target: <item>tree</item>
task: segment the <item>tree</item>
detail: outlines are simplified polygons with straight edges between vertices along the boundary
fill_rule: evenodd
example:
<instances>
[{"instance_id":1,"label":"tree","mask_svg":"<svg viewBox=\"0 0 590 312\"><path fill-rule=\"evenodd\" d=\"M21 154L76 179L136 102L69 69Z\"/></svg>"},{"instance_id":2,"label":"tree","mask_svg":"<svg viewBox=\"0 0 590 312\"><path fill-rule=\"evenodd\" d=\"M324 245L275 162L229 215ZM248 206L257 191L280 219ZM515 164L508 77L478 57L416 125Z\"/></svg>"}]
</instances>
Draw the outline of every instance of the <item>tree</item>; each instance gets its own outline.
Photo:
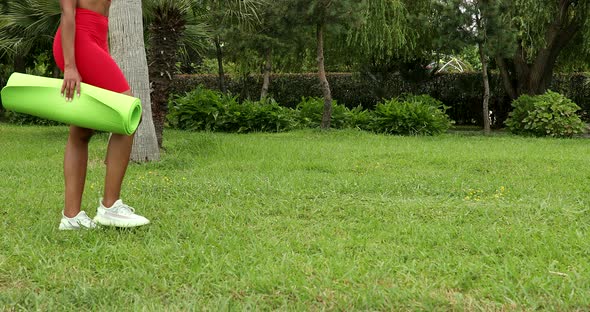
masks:
<instances>
[{"instance_id":1,"label":"tree","mask_svg":"<svg viewBox=\"0 0 590 312\"><path fill-rule=\"evenodd\" d=\"M225 74L223 62L224 54L224 46L229 43L224 40L230 33L240 29L251 28L260 21L258 16L260 8L266 4L266 0L195 0L194 7L200 8L198 17L205 21L211 27L213 43L218 64L219 82L220 90L225 93L227 92L227 87L225 83Z\"/></svg>"},{"instance_id":2,"label":"tree","mask_svg":"<svg viewBox=\"0 0 590 312\"><path fill-rule=\"evenodd\" d=\"M324 99L324 110L321 125L321 129L329 129L331 120L332 110L332 96L329 82L327 79L325 67L325 35L328 27L332 25L350 25L360 4L362 4L354 0L287 0L291 17L291 25L310 26L315 29L317 53L317 65L320 84Z\"/></svg>"},{"instance_id":3,"label":"tree","mask_svg":"<svg viewBox=\"0 0 590 312\"><path fill-rule=\"evenodd\" d=\"M439 2L442 7L440 11L444 21L441 26L445 31L444 39L448 42L460 42L454 45L458 48L463 49L468 46L477 46L479 57L481 64L482 79L484 88L482 111L484 130L486 134L490 134L490 115L489 108L490 88L488 71L489 65L489 56L493 53L500 53L506 49L506 42L510 42L512 38L505 31L501 31L502 25L500 17L503 7L500 0L447 0Z\"/></svg>"},{"instance_id":4,"label":"tree","mask_svg":"<svg viewBox=\"0 0 590 312\"><path fill-rule=\"evenodd\" d=\"M259 26L246 42L253 46L256 51L262 56L263 63L262 67L263 81L261 92L261 100L267 97L270 84L270 78L273 67L273 51L276 51L287 46L286 41L297 35L291 30L293 30L289 25L284 23L283 17L286 13L286 7L280 2L273 2L266 6L260 14L260 22Z\"/></svg>"},{"instance_id":5,"label":"tree","mask_svg":"<svg viewBox=\"0 0 590 312\"><path fill-rule=\"evenodd\" d=\"M203 48L203 39L209 38L209 31L205 25L195 20L191 0L145 0L143 4L144 19L147 26L148 51L149 73L151 86L152 114L159 148L163 147L163 133L165 121L168 110L168 99L170 94L171 86L177 70L176 65L179 58L179 52L200 52Z\"/></svg>"},{"instance_id":6,"label":"tree","mask_svg":"<svg viewBox=\"0 0 590 312\"><path fill-rule=\"evenodd\" d=\"M507 93L514 99L523 94L542 94L547 90L552 80L554 70L557 60L565 49L577 48L576 52L570 51L569 55L574 56L578 54L587 55L590 50L590 0L566 0L538 1L534 0L510 1L504 0L505 7L503 16L504 24L508 25L515 38L514 47L509 53L496 53L496 61L500 70Z\"/></svg>"},{"instance_id":7,"label":"tree","mask_svg":"<svg viewBox=\"0 0 590 312\"><path fill-rule=\"evenodd\" d=\"M359 10L359 17L349 31L346 40L350 48L347 52L357 59L357 66L363 77L380 86L377 90L379 97L385 94L386 86L382 83L388 80L388 76L400 74L405 78L412 80L420 80L427 77L430 72L427 67L436 56L432 51L450 51L448 41L443 44L439 41L444 32L440 28L441 19L436 4L440 1L426 0L362 0Z\"/></svg>"},{"instance_id":8,"label":"tree","mask_svg":"<svg viewBox=\"0 0 590 312\"><path fill-rule=\"evenodd\" d=\"M136 133L131 158L134 161L142 162L147 161L158 161L160 157L159 150L152 117L151 109L150 88L146 55L144 43L141 0L129 0L127 1L114 1L111 6L109 21L110 34L109 34L111 54L121 68L128 80L134 95L141 99L143 112L142 121Z\"/></svg>"},{"instance_id":9,"label":"tree","mask_svg":"<svg viewBox=\"0 0 590 312\"><path fill-rule=\"evenodd\" d=\"M284 5L284 1L274 1L269 3L258 12L259 22L249 28L238 29L230 34L231 36L227 38L232 44L226 51L229 59L235 62L242 74L247 75L253 72L261 72L263 80L261 89L260 98L263 99L267 97L269 93L271 73L276 67L272 64L279 60L284 59L296 53L297 42L302 40L301 35L284 17L288 14L288 7ZM298 64L300 67L301 63L299 60Z\"/></svg>"},{"instance_id":10,"label":"tree","mask_svg":"<svg viewBox=\"0 0 590 312\"><path fill-rule=\"evenodd\" d=\"M158 145L161 149L163 144L163 132L167 108L170 86L176 71L177 53L179 49L179 45L186 27L186 16L189 12L191 8L191 3L187 0L152 0L150 1L144 1L148 23L149 41L148 57L150 61L149 71L149 75L151 86L151 104L152 114Z\"/></svg>"},{"instance_id":11,"label":"tree","mask_svg":"<svg viewBox=\"0 0 590 312\"><path fill-rule=\"evenodd\" d=\"M421 12L417 11L411 12L409 8L423 10L425 5L424 0L415 0L412 6L408 6L405 0L363 0L360 10L360 19L358 24L348 33L347 42L359 52L358 57L367 56L373 63L386 62L393 58L396 59L404 59L413 58L418 51L419 40L426 38L428 31L423 22L421 27L416 27L415 22L419 19Z\"/></svg>"}]
</instances>

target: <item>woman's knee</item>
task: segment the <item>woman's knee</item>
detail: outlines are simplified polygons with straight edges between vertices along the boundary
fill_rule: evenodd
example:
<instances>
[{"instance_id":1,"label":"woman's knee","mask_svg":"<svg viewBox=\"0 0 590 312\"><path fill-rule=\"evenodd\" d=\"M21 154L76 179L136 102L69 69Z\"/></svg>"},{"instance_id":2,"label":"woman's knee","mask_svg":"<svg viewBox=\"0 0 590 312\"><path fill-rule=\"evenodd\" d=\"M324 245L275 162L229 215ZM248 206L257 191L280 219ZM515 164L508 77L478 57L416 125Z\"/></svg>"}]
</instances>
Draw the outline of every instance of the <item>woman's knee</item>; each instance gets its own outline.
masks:
<instances>
[{"instance_id":1,"label":"woman's knee","mask_svg":"<svg viewBox=\"0 0 590 312\"><path fill-rule=\"evenodd\" d=\"M94 134L94 130L75 126L70 126L70 137L75 141L76 141L84 143L88 143L93 135Z\"/></svg>"}]
</instances>

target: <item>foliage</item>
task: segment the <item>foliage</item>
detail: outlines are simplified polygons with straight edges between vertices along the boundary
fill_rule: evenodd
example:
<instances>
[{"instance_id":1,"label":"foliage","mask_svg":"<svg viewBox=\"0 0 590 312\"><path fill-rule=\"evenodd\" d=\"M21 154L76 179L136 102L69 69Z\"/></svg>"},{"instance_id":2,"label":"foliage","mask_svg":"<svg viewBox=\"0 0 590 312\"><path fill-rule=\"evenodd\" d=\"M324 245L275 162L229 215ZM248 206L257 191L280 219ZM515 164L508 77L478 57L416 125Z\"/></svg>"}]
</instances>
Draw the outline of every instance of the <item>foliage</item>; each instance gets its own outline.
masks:
<instances>
[{"instance_id":1,"label":"foliage","mask_svg":"<svg viewBox=\"0 0 590 312\"><path fill-rule=\"evenodd\" d=\"M348 128L355 128L363 130L369 130L371 122L371 113L369 110L365 109L360 105L351 109L345 107L344 117L345 123Z\"/></svg>"},{"instance_id":2,"label":"foliage","mask_svg":"<svg viewBox=\"0 0 590 312\"><path fill-rule=\"evenodd\" d=\"M193 7L193 2L189 0L144 0L142 3L142 9L144 20L144 25L148 34L146 44L149 47L152 43L153 29L150 29L150 25L165 25L175 20L181 20L183 25L180 30L181 30L179 46L177 47L178 51L184 58L189 58L193 55L202 55L208 47L206 43L211 35L211 30L209 26L201 20L196 17L197 12L195 7Z\"/></svg>"},{"instance_id":3,"label":"foliage","mask_svg":"<svg viewBox=\"0 0 590 312\"><path fill-rule=\"evenodd\" d=\"M224 114L225 108L237 102L236 97L211 90L198 86L197 88L189 92L184 96L179 97L175 96L170 102L169 112L167 119L172 127L187 130L200 130L215 131L220 127L219 116Z\"/></svg>"},{"instance_id":4,"label":"foliage","mask_svg":"<svg viewBox=\"0 0 590 312\"><path fill-rule=\"evenodd\" d=\"M369 59L374 63L386 63L393 58L401 60L413 59L422 53L431 50L431 38L429 34L436 32L436 27L423 18L429 15L431 9L429 0L361 0L360 4L358 21L350 30L347 35L347 42L353 50L359 52L359 57Z\"/></svg>"},{"instance_id":5,"label":"foliage","mask_svg":"<svg viewBox=\"0 0 590 312\"><path fill-rule=\"evenodd\" d=\"M519 134L539 136L564 137L571 137L584 131L585 125L576 113L580 108L574 102L562 95L553 91L549 91L542 95L536 96L522 95L511 104L514 108L506 122L507 127L512 133Z\"/></svg>"},{"instance_id":6,"label":"foliage","mask_svg":"<svg viewBox=\"0 0 590 312\"><path fill-rule=\"evenodd\" d=\"M287 108L279 106L277 102L270 98L258 102L250 101L238 102L236 97L216 91L209 90L199 86L194 90L181 97L174 97L170 102L170 111L167 118L173 128L195 131L199 130L233 132L241 133L258 131L277 132L288 130L295 126L294 114Z\"/></svg>"},{"instance_id":7,"label":"foliage","mask_svg":"<svg viewBox=\"0 0 590 312\"><path fill-rule=\"evenodd\" d=\"M47 0L24 0L22 1L10 1L6 3L5 13L0 14L0 56L4 53L8 53L12 55L18 54L23 57L38 46L45 48L51 47L53 37L58 27L61 13L59 1Z\"/></svg>"},{"instance_id":8,"label":"foliage","mask_svg":"<svg viewBox=\"0 0 590 312\"><path fill-rule=\"evenodd\" d=\"M336 100L333 100L332 105L332 110L331 127L336 129L355 128L367 130L371 121L371 117L369 111L365 109L360 105L351 109L341 104L338 104ZM296 107L296 109L300 125L305 127L316 128L320 127L324 106L324 99L317 97L303 97L300 102Z\"/></svg>"},{"instance_id":9,"label":"foliage","mask_svg":"<svg viewBox=\"0 0 590 312\"><path fill-rule=\"evenodd\" d=\"M333 97L342 105L351 108L361 105L364 109L371 109L383 98L388 99L398 97L404 94L428 94L451 106L447 112L457 124L478 124L482 121L481 98L481 73L439 74L429 79L416 82L407 80L397 75L393 75L379 85L359 75L346 73L332 73L327 75L331 85ZM302 97L321 97L317 76L313 74L272 74L272 82L269 91L273 98L283 106L295 108L300 102ZM590 112L590 84L586 83L588 77L583 74L556 74L550 88L565 95L581 106L584 113ZM493 113L493 126L502 128L511 108L511 101L502 85L502 81L498 74L490 74L490 80L491 92L490 109ZM232 79L228 76L228 90L242 99L258 99L262 82L261 77L256 75L240 79ZM216 77L211 75L193 75L189 76L178 76L173 85L174 93L183 94L200 84L211 89L218 89Z\"/></svg>"},{"instance_id":10,"label":"foliage","mask_svg":"<svg viewBox=\"0 0 590 312\"><path fill-rule=\"evenodd\" d=\"M312 128L319 128L320 126L324 109L324 99L317 97L303 97L295 109L299 111L299 116L301 124ZM346 126L345 116L347 109L343 105L339 105L334 99L332 102L332 106L331 127L338 129L345 128Z\"/></svg>"},{"instance_id":11,"label":"foliage","mask_svg":"<svg viewBox=\"0 0 590 312\"><path fill-rule=\"evenodd\" d=\"M447 108L441 102L426 95L420 96L411 96L403 98L387 100L377 105L372 113L372 121L370 126L373 131L381 133L404 135L435 135L443 133L453 124L445 112Z\"/></svg>"},{"instance_id":12,"label":"foliage","mask_svg":"<svg viewBox=\"0 0 590 312\"><path fill-rule=\"evenodd\" d=\"M281 106L271 98L266 98L259 101L252 101L248 100L241 103L231 102L224 115L221 116L223 127L220 127L219 131L230 132L244 133L251 132L279 132L289 130L293 128L295 124L294 112L287 108Z\"/></svg>"},{"instance_id":13,"label":"foliage","mask_svg":"<svg viewBox=\"0 0 590 312\"><path fill-rule=\"evenodd\" d=\"M220 92L206 89L201 86L181 97L175 97L170 102L170 111L168 118L171 127L186 130L199 130L243 133L256 131L277 132L289 130L298 127L319 128L322 118L324 102L321 97L303 97L295 109L280 106L274 99L270 98L260 101L245 100L240 104L235 96L226 95ZM398 100L391 101L387 104L378 105L375 112L368 111L360 106L350 109L333 101L333 111L331 123L335 129L354 128L399 134L437 134L447 130L450 124L449 119L443 112L448 108L439 101L427 95L407 95L399 100L401 106L392 108L391 103ZM392 130L388 123L397 122L397 129Z\"/></svg>"},{"instance_id":14,"label":"foliage","mask_svg":"<svg viewBox=\"0 0 590 312\"><path fill-rule=\"evenodd\" d=\"M543 2L532 0L511 1L505 1L509 5L505 8L504 13L508 20L514 21L510 25L522 41L522 48L528 60L532 60L532 57L548 44L546 35L548 30L552 27L558 14L564 14L563 25L557 26L567 27L571 25L578 24L581 31L580 35L577 39L583 43L579 48L583 51L589 51L590 47L590 24L588 21L590 14L590 1L579 1L567 0ZM564 12L559 12L566 6L570 8Z\"/></svg>"},{"instance_id":15,"label":"foliage","mask_svg":"<svg viewBox=\"0 0 590 312\"><path fill-rule=\"evenodd\" d=\"M207 25L210 32L209 41L209 53L216 56L221 63L218 71L222 71L223 65L223 58L228 49L231 52L234 45L239 45L248 40L246 36L239 37L239 33L253 29L260 24L260 12L267 3L267 0L197 0L193 2L193 9L198 20L202 21Z\"/></svg>"}]
</instances>

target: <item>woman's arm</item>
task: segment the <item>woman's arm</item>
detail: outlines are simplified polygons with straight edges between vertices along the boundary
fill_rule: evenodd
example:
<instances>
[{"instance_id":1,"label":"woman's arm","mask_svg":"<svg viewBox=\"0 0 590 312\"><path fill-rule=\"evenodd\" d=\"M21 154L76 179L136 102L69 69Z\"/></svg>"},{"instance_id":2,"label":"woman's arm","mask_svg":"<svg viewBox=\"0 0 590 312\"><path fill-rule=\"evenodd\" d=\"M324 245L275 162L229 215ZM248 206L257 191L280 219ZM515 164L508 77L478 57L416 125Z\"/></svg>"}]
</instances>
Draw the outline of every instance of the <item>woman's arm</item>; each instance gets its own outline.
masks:
<instances>
[{"instance_id":1,"label":"woman's arm","mask_svg":"<svg viewBox=\"0 0 590 312\"><path fill-rule=\"evenodd\" d=\"M77 0L60 0L62 14L61 15L61 33L62 39L61 41L64 58L64 80L61 91L62 95L65 93L66 100L72 100L75 92L77 91L79 97L80 93L80 86L81 78L76 67L75 52L75 38L76 24L75 19Z\"/></svg>"}]
</instances>

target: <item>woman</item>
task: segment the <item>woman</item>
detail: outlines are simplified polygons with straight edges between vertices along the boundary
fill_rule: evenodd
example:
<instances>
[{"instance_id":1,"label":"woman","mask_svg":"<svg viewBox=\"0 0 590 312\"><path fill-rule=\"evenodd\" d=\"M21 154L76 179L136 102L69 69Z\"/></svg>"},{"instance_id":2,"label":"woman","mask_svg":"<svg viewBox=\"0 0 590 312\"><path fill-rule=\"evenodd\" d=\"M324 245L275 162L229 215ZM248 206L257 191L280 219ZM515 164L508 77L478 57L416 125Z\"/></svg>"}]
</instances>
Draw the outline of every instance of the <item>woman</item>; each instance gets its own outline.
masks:
<instances>
[{"instance_id":1,"label":"woman","mask_svg":"<svg viewBox=\"0 0 590 312\"><path fill-rule=\"evenodd\" d=\"M111 57L108 48L108 16L111 0L60 0L62 12L61 23L54 40L53 49L55 61L65 75L61 92L66 101L70 101L82 91L80 85L81 81L98 87L125 94L131 95L130 87L120 69ZM88 146L93 130L71 125L65 153L64 164L65 190L65 204L59 229L70 230L85 228L94 228L99 224L107 226L132 227L148 224L149 220L134 213L134 208L124 204L120 198L121 185L128 165L134 136L111 134L106 159L106 171L104 197L100 199L96 217L92 220L81 208L81 203L87 170Z\"/></svg>"}]
</instances>

